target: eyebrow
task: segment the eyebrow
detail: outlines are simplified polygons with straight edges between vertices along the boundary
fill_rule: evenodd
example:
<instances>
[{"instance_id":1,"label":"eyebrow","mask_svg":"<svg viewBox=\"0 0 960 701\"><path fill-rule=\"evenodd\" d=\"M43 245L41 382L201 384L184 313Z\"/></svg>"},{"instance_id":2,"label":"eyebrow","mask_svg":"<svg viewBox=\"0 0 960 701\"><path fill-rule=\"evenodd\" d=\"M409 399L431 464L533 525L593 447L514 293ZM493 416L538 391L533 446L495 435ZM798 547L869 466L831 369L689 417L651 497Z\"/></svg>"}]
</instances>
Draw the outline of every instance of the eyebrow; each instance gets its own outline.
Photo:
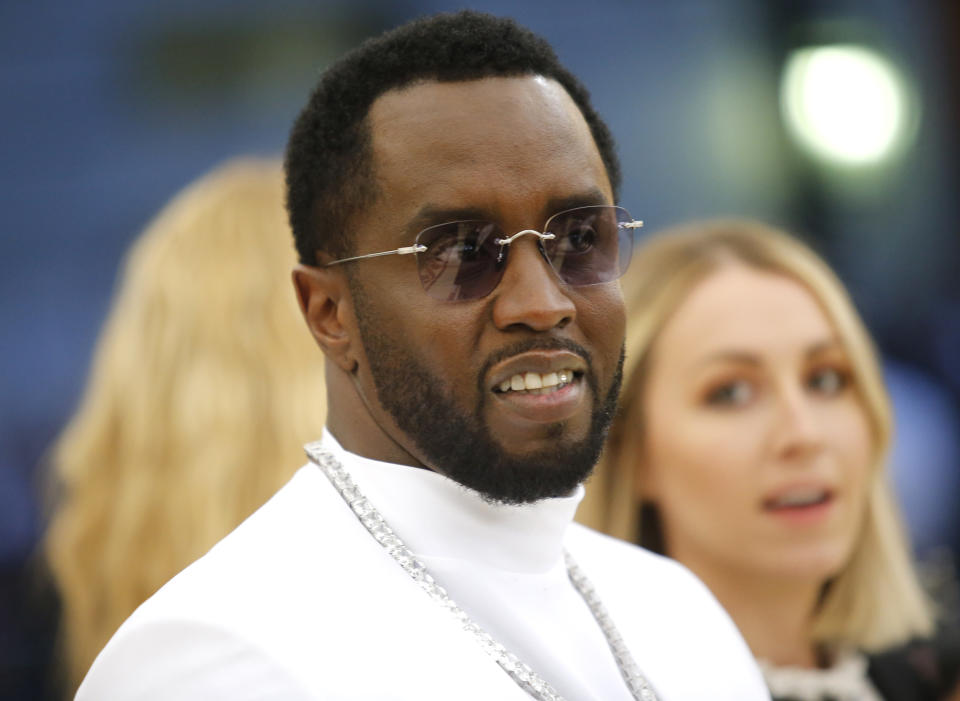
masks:
<instances>
[{"instance_id":1,"label":"eyebrow","mask_svg":"<svg viewBox=\"0 0 960 701\"><path fill-rule=\"evenodd\" d=\"M456 208L442 207L431 204L426 204L418 210L416 214L409 222L407 226L407 232L414 235L431 226L450 222L472 220L489 220L489 213L479 207L462 207Z\"/></svg>"},{"instance_id":2,"label":"eyebrow","mask_svg":"<svg viewBox=\"0 0 960 701\"><path fill-rule=\"evenodd\" d=\"M415 235L424 229L436 225L458 221L475 220L496 221L497 218L492 211L478 207L444 207L429 203L421 207L407 225L406 232L411 235ZM538 226L542 226L550 216L559 212L578 207L609 204L605 195L598 187L583 192L561 197L551 198L547 203L543 219Z\"/></svg>"},{"instance_id":3,"label":"eyebrow","mask_svg":"<svg viewBox=\"0 0 960 701\"><path fill-rule=\"evenodd\" d=\"M695 365L699 367L715 362L724 362L755 366L760 366L762 362L759 356L745 351L730 350L732 351L721 351L708 355ZM831 337L809 345L804 354L805 358L809 359L828 351L839 349L843 351L843 344L836 337Z\"/></svg>"},{"instance_id":4,"label":"eyebrow","mask_svg":"<svg viewBox=\"0 0 960 701\"><path fill-rule=\"evenodd\" d=\"M544 221L551 216L559 212L578 207L600 205L607 205L611 204L607 199L606 195L597 187L587 191L564 197L554 198L548 200L546 217Z\"/></svg>"},{"instance_id":5,"label":"eyebrow","mask_svg":"<svg viewBox=\"0 0 960 701\"><path fill-rule=\"evenodd\" d=\"M720 351L707 356L696 363L696 367L701 367L718 362L722 362L756 366L761 364L759 357L750 353L739 351Z\"/></svg>"},{"instance_id":6,"label":"eyebrow","mask_svg":"<svg viewBox=\"0 0 960 701\"><path fill-rule=\"evenodd\" d=\"M846 350L842 342L837 337L831 337L813 345L808 348L806 355L809 358L828 351L837 350L844 351Z\"/></svg>"}]
</instances>

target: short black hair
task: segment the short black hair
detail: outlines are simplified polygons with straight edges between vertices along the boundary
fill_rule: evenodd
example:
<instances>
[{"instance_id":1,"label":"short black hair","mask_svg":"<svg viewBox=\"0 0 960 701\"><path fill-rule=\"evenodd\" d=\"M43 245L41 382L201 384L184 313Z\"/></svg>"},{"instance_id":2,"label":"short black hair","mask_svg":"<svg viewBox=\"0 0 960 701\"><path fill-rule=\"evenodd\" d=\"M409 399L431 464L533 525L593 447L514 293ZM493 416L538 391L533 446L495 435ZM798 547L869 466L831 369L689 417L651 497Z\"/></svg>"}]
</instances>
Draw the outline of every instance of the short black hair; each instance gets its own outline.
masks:
<instances>
[{"instance_id":1,"label":"short black hair","mask_svg":"<svg viewBox=\"0 0 960 701\"><path fill-rule=\"evenodd\" d=\"M353 215L376 198L370 131L367 116L374 101L385 92L423 80L455 82L494 77L540 75L554 80L564 87L584 116L603 161L616 198L620 187L620 168L610 130L590 105L589 94L577 78L562 66L548 42L510 19L467 10L420 18L362 43L327 69L292 128L285 155L288 211L300 262L314 265L318 249L335 256L350 255L353 249L348 230Z\"/></svg>"}]
</instances>

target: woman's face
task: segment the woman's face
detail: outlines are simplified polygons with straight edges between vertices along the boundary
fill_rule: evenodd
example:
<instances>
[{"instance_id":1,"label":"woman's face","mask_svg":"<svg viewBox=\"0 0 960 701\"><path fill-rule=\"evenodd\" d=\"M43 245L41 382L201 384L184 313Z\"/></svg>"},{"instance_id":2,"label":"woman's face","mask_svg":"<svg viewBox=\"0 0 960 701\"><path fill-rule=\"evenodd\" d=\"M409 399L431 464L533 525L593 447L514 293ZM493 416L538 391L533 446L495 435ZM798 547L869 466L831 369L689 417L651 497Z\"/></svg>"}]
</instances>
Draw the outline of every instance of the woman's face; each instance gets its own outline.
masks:
<instances>
[{"instance_id":1,"label":"woman's face","mask_svg":"<svg viewBox=\"0 0 960 701\"><path fill-rule=\"evenodd\" d=\"M851 382L850 361L832 325L806 287L788 277L730 263L698 283L663 328L653 347L644 399L645 441L639 476L641 495L658 505L664 527L668 554L706 578L711 570L735 575L824 579L836 573L850 557L863 518L872 452L872 439L866 413Z\"/></svg>"}]
</instances>

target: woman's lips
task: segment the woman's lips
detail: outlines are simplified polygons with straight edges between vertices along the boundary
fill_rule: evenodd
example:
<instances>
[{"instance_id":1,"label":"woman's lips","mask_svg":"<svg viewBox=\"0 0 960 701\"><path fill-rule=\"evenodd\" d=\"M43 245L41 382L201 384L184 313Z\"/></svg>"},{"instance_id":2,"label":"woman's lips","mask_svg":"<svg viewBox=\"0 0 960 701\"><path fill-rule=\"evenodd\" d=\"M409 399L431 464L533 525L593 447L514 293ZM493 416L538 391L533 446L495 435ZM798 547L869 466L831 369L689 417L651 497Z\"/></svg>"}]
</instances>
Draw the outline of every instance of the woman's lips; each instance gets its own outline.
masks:
<instances>
[{"instance_id":1,"label":"woman's lips","mask_svg":"<svg viewBox=\"0 0 960 701\"><path fill-rule=\"evenodd\" d=\"M835 499L833 494L828 488L812 487L798 487L780 491L777 495L765 500L762 506L765 512L789 523L803 525L818 523L828 517L835 504Z\"/></svg>"}]
</instances>

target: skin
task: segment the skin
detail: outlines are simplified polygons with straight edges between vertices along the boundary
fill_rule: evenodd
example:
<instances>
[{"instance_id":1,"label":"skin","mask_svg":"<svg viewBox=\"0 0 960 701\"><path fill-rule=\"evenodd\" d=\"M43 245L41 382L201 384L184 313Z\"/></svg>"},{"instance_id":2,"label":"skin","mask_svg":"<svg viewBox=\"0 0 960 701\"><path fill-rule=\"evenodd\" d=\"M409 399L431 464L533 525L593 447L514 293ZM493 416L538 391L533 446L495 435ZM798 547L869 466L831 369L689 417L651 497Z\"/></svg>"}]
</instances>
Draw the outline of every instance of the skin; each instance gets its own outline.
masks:
<instances>
[{"instance_id":1,"label":"skin","mask_svg":"<svg viewBox=\"0 0 960 701\"><path fill-rule=\"evenodd\" d=\"M691 568L707 584L732 615L756 655L779 664L815 665L816 661L807 624L823 582L840 570L852 554L863 520L873 444L866 413L850 380L850 362L833 328L809 290L791 278L730 263L698 283L666 323L652 349L649 379L643 399L647 427L640 478L641 497L659 506L668 554ZM798 486L827 490L830 496L824 506L803 509L777 508L770 500Z\"/></svg>"},{"instance_id":2,"label":"skin","mask_svg":"<svg viewBox=\"0 0 960 701\"><path fill-rule=\"evenodd\" d=\"M347 450L378 460L444 471L441 462L429 457L416 437L400 428L378 394L359 315L366 314L366 334L377 333L379 347L397 347L424 368L461 415L476 417L505 455L521 456L554 450L559 440L581 441L590 433L595 404L615 385L625 326L623 303L618 283L573 288L563 285L537 251L534 237L524 236L511 245L504 277L490 296L477 300L446 302L427 296L419 281L414 256L391 256L327 268L298 267L293 273L299 299L311 332L328 357L329 428ZM582 204L613 204L610 185L601 159L582 115L566 92L554 81L530 76L451 83L424 82L386 93L376 100L368 115L379 195L372 206L356 215L353 230L357 255L410 245L419 231L433 224L465 218L485 218L498 222L506 233L540 228L552 213ZM544 371L548 365L578 363L584 373L563 397L516 403L494 394L493 388L504 372ZM561 344L582 349L584 354L557 348Z\"/></svg>"}]
</instances>

